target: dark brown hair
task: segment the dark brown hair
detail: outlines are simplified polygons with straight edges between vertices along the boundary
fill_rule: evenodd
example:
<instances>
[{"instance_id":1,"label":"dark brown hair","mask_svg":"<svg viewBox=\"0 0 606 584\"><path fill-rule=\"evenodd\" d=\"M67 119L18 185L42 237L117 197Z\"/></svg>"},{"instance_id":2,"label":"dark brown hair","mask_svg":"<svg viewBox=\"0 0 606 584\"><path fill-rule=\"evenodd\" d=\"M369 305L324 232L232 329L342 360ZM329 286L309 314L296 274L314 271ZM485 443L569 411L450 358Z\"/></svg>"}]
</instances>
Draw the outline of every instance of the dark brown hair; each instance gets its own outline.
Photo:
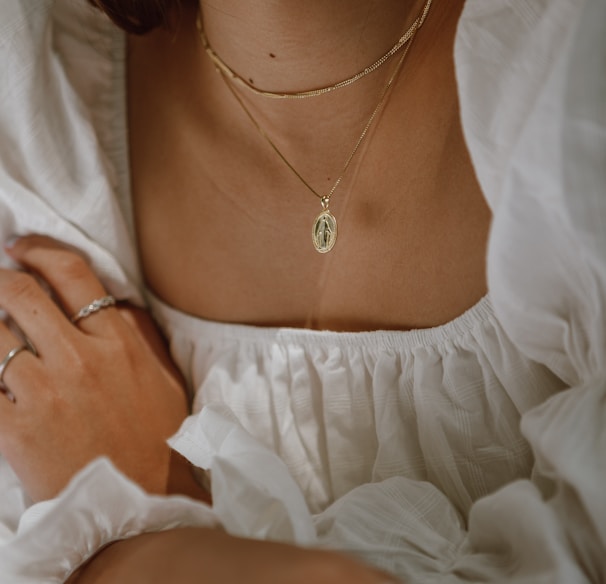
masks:
<instances>
[{"instance_id":1,"label":"dark brown hair","mask_svg":"<svg viewBox=\"0 0 606 584\"><path fill-rule=\"evenodd\" d=\"M129 33L144 34L155 28L162 27L170 27L176 12L183 0L88 0L90 4L101 10L118 26Z\"/></svg>"}]
</instances>

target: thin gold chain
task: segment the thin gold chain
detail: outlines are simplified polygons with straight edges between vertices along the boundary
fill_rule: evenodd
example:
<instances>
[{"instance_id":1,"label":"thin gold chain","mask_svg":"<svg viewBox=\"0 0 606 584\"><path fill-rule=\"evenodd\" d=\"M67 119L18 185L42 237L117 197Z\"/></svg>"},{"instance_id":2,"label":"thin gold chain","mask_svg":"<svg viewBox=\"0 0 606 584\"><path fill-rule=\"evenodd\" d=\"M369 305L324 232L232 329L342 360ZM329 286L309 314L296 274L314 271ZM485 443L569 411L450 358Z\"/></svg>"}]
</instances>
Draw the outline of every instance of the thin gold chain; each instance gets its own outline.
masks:
<instances>
[{"instance_id":1,"label":"thin gold chain","mask_svg":"<svg viewBox=\"0 0 606 584\"><path fill-rule=\"evenodd\" d=\"M421 28L427 16L432 0L427 1L421 13L391 49L370 66L348 78L329 86L310 90L294 92L279 92L259 89L233 70L214 50L210 44L204 30L202 22L201 13L198 13L197 26L200 38L207 54L218 69L229 78L256 94L275 99L300 99L317 96L349 86L379 68L411 40L417 30Z\"/></svg>"},{"instance_id":2,"label":"thin gold chain","mask_svg":"<svg viewBox=\"0 0 606 584\"><path fill-rule=\"evenodd\" d=\"M341 182L348 168L360 146L367 134L370 127L385 101L389 91L399 72L412 43L411 41L406 47L382 92L378 102L366 124L361 134L347 159L341 173L335 182L327 195L322 195L315 190L301 175L288 160L279 149L274 142L263 129L254 117L251 112L230 82L226 74L221 68L217 67L217 70L220 74L226 85L256 129L263 137L284 163L297 177L316 197L320 198L324 207L327 208L330 198ZM423 12L425 16L433 0L428 0ZM413 40L419 26L413 25L411 40ZM418 23L421 19L417 18L414 23Z\"/></svg>"}]
</instances>

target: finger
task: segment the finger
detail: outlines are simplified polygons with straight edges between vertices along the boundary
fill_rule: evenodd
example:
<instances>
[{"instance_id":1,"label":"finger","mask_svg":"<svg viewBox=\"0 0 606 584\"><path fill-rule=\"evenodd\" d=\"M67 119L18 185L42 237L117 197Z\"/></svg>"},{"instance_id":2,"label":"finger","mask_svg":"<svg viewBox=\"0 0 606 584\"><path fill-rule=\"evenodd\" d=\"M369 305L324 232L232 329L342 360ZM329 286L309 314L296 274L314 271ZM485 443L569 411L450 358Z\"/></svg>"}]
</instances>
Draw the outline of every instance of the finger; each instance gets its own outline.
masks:
<instances>
[{"instance_id":1,"label":"finger","mask_svg":"<svg viewBox=\"0 0 606 584\"><path fill-rule=\"evenodd\" d=\"M17 397L22 393L22 389L30 383L38 359L29 349L25 342L14 335L5 323L0 322L0 419L6 408L7 403L16 403ZM3 428L5 426L0 422Z\"/></svg>"},{"instance_id":2,"label":"finger","mask_svg":"<svg viewBox=\"0 0 606 584\"><path fill-rule=\"evenodd\" d=\"M68 338L74 334L74 330L59 308L42 289L32 275L22 272L4 269L0 269L0 305L11 317L26 337L31 341L41 354L57 344L57 339Z\"/></svg>"},{"instance_id":3,"label":"finger","mask_svg":"<svg viewBox=\"0 0 606 584\"><path fill-rule=\"evenodd\" d=\"M82 308L108 294L82 254L51 238L39 235L21 237L5 248L9 255L27 269L33 271L45 280L52 288L58 301L68 318L74 317ZM111 307L106 307L78 321L78 328L86 332L97 333L108 332L121 321L117 311Z\"/></svg>"}]
</instances>

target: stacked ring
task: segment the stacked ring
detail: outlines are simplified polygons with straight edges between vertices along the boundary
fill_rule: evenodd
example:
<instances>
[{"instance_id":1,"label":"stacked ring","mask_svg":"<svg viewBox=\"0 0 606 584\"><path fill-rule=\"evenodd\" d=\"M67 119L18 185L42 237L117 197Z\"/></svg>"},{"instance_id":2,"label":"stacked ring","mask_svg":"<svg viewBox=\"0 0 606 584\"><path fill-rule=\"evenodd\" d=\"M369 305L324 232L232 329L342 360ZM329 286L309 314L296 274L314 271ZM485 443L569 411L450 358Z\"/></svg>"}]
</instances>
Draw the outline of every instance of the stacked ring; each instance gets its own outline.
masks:
<instances>
[{"instance_id":1,"label":"stacked ring","mask_svg":"<svg viewBox=\"0 0 606 584\"><path fill-rule=\"evenodd\" d=\"M112 295L108 295L101 298L94 300L90 303L81 308L71 319L71 323L75 323L82 319L87 317L105 308L111 307L116 305L116 300Z\"/></svg>"},{"instance_id":2,"label":"stacked ring","mask_svg":"<svg viewBox=\"0 0 606 584\"><path fill-rule=\"evenodd\" d=\"M6 395L10 401L14 402L17 400L5 383L3 379L7 367L16 356L23 351L28 351L37 356L37 351L31 342L27 340L27 342L11 349L0 363L0 391Z\"/></svg>"}]
</instances>

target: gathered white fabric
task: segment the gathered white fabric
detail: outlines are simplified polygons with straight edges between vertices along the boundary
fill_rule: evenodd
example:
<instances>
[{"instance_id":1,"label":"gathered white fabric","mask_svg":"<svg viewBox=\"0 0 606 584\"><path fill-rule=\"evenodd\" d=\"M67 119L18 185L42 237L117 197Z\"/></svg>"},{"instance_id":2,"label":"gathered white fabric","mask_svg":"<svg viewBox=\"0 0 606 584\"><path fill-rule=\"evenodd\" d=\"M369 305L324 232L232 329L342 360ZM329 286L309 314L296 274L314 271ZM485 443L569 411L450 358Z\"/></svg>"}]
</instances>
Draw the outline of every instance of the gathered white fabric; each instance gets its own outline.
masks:
<instances>
[{"instance_id":1,"label":"gathered white fabric","mask_svg":"<svg viewBox=\"0 0 606 584\"><path fill-rule=\"evenodd\" d=\"M170 444L198 467L211 470L214 508L180 497L149 497L104 459L89 464L57 499L32 505L6 461L0 459L0 584L59 583L109 541L180 526L221 526L232 534L344 550L414 583L459 583L482 582L592 584L606 581L606 166L606 4L601 0L467 0L458 28L455 52L463 128L478 178L494 214L488 253L489 295L454 321L433 329L403 332L342 333L243 326L204 321L174 310L143 290L132 236L126 134L123 34L83 0L0 0L0 241L17 234L46 233L84 250L111 294L140 303L147 299L193 392L193 411Z\"/></svg>"}]
</instances>

